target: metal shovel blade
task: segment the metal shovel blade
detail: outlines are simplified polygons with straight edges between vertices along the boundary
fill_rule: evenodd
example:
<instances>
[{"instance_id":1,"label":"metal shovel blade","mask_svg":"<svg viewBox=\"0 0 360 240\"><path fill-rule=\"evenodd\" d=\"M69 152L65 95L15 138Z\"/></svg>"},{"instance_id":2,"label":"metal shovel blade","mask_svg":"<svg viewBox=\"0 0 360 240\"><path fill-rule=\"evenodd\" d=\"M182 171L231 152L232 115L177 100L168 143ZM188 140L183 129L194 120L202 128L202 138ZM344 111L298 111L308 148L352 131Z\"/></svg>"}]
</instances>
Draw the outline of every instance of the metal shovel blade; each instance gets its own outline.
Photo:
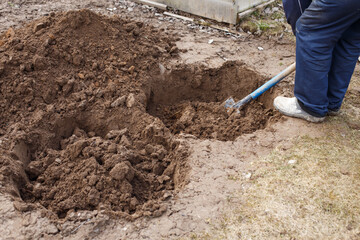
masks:
<instances>
[{"instance_id":1,"label":"metal shovel blade","mask_svg":"<svg viewBox=\"0 0 360 240\"><path fill-rule=\"evenodd\" d=\"M229 98L225 101L225 105L224 105L226 109L232 108L232 107L235 103L234 99L231 97Z\"/></svg>"}]
</instances>

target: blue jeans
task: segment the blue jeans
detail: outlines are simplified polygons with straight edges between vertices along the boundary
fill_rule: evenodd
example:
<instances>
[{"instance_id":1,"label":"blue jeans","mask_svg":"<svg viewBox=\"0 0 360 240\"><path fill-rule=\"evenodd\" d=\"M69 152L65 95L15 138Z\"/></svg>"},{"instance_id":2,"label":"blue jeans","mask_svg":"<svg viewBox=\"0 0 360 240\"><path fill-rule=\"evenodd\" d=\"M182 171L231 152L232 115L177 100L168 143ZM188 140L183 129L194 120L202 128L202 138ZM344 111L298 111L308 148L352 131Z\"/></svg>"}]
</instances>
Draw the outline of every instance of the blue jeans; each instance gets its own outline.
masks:
<instances>
[{"instance_id":1,"label":"blue jeans","mask_svg":"<svg viewBox=\"0 0 360 240\"><path fill-rule=\"evenodd\" d=\"M314 0L301 16L296 24L296 55L297 69L295 77L295 86L294 93L302 108L311 115L321 117L325 116L329 109L334 110L339 110L346 92L360 52L360 0Z\"/></svg>"},{"instance_id":2,"label":"blue jeans","mask_svg":"<svg viewBox=\"0 0 360 240\"><path fill-rule=\"evenodd\" d=\"M296 35L296 23L299 18L303 13L307 7L311 4L312 0L283 0L283 5L287 21L291 26L294 34Z\"/></svg>"}]
</instances>

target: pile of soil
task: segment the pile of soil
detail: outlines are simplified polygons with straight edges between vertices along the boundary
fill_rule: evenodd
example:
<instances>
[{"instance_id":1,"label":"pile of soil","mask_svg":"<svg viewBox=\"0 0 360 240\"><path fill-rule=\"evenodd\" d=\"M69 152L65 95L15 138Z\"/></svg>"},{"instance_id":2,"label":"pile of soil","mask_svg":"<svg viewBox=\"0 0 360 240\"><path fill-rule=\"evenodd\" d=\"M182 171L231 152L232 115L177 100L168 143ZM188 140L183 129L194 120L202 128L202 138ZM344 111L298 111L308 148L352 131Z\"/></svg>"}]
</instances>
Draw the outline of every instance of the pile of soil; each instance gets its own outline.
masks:
<instances>
[{"instance_id":1,"label":"pile of soil","mask_svg":"<svg viewBox=\"0 0 360 240\"><path fill-rule=\"evenodd\" d=\"M101 209L122 216L135 218L140 216L159 215L166 210L159 202L168 196L167 192L181 185L186 173L185 162L187 155L187 147L174 137L160 120L146 113L147 96L142 89L152 76L159 73L159 62L165 62L177 53L173 37L140 22L135 22L117 17L108 18L94 13L88 10L82 10L50 15L38 20L19 30L10 29L0 36L0 87L1 91L0 106L0 179L3 191L11 193L21 204L16 205L18 209L23 211L44 206L54 218L65 218L71 211Z\"/></svg>"},{"instance_id":2,"label":"pile of soil","mask_svg":"<svg viewBox=\"0 0 360 240\"><path fill-rule=\"evenodd\" d=\"M170 61L177 57L178 49L175 44L176 37L146 24L117 17L105 17L86 10L48 15L18 30L10 29L0 36L0 176L1 190L10 193L17 202L16 208L23 211L41 207L53 219L66 218L79 210L102 210L115 215L132 219L144 216L160 216L167 208L161 203L170 196L170 192L184 185L188 169L186 162L189 153L187 143L176 135L180 133L189 133L201 138L212 138L222 140L234 140L237 136L263 128L274 114L269 105L270 94L263 96L264 101L256 101L243 109L240 114L227 112L221 104L228 96L242 98L261 84L265 79L239 62L229 62L216 69L209 69L202 66L171 66Z\"/></svg>"}]
</instances>

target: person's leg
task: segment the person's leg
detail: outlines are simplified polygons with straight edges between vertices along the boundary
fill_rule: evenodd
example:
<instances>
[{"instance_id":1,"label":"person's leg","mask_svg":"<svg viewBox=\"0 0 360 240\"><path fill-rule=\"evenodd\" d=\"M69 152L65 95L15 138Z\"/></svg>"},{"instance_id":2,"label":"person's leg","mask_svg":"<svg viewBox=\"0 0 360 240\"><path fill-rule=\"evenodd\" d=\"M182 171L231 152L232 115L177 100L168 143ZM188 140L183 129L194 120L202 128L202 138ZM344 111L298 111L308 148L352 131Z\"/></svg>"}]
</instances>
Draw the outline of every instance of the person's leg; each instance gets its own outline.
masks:
<instances>
[{"instance_id":1,"label":"person's leg","mask_svg":"<svg viewBox=\"0 0 360 240\"><path fill-rule=\"evenodd\" d=\"M357 61L360 53L360 20L352 25L342 36L340 40L337 43L333 52L333 58L331 67L330 71L328 75L328 81L329 83L327 96L329 101L328 109L334 111L339 110L346 92Z\"/></svg>"},{"instance_id":2,"label":"person's leg","mask_svg":"<svg viewBox=\"0 0 360 240\"><path fill-rule=\"evenodd\" d=\"M312 1L313 0L283 0L283 5L285 14L287 21L291 26L294 34L296 35L295 28L296 30L296 23L299 18Z\"/></svg>"},{"instance_id":3,"label":"person's leg","mask_svg":"<svg viewBox=\"0 0 360 240\"><path fill-rule=\"evenodd\" d=\"M314 0L306 10L297 22L296 29L297 33L296 57L297 67L295 79L295 87L294 92L295 96L299 101L301 108L311 115L319 117L325 116L328 110L328 76L331 67L334 48L337 43L347 29L360 19L360 0L348 0L344 1L334 0Z\"/></svg>"}]
</instances>

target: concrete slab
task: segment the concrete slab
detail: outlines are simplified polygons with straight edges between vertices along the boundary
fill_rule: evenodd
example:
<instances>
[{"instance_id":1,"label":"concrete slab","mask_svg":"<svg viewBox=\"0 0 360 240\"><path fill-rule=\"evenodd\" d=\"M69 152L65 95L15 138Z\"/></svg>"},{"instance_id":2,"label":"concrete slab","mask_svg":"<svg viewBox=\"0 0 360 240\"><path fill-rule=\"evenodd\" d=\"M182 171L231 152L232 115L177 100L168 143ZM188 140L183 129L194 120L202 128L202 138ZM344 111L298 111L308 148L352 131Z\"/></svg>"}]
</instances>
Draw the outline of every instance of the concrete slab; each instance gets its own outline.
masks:
<instances>
[{"instance_id":1,"label":"concrete slab","mask_svg":"<svg viewBox=\"0 0 360 240\"><path fill-rule=\"evenodd\" d=\"M225 22L233 24L237 24L237 14L250 8L262 3L269 1L270 0L195 0L152 0L154 1L162 3L174 8L190 13L200 16L216 20L220 22Z\"/></svg>"},{"instance_id":2,"label":"concrete slab","mask_svg":"<svg viewBox=\"0 0 360 240\"><path fill-rule=\"evenodd\" d=\"M197 15L209 18L214 19L220 22L236 23L237 17L237 7L235 3L231 0L195 0L197 1L191 0L159 0L169 6L177 9Z\"/></svg>"}]
</instances>

